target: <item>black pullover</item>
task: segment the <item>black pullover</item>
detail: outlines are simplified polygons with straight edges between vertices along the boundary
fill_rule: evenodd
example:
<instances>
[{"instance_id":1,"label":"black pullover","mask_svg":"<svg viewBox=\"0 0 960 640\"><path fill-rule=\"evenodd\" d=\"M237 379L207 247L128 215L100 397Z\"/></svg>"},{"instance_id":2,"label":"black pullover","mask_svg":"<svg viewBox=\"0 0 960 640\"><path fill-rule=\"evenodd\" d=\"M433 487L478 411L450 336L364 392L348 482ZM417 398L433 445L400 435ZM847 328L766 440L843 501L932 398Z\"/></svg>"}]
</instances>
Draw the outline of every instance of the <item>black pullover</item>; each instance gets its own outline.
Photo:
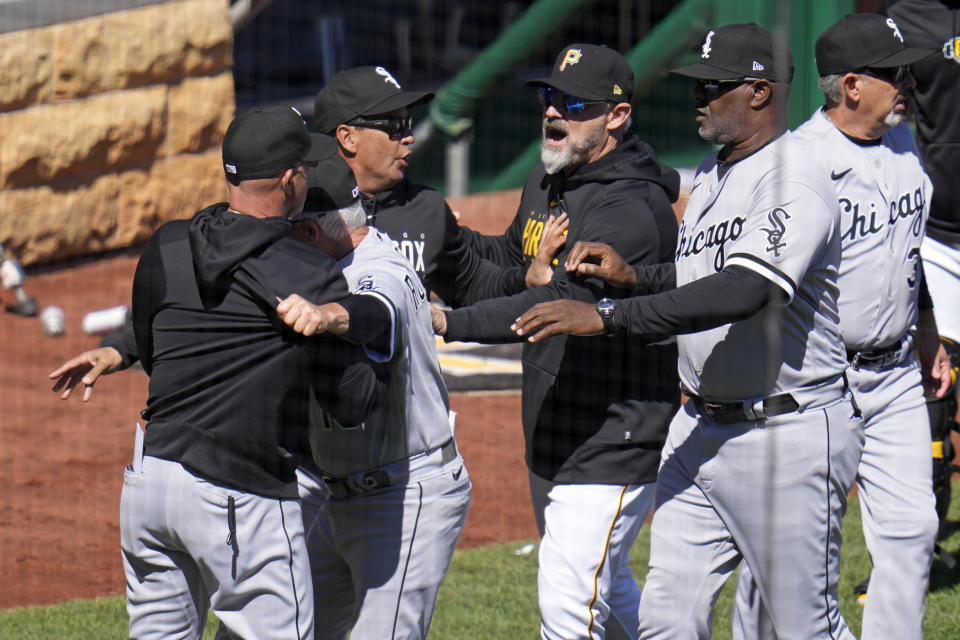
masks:
<instances>
[{"instance_id":1,"label":"black pullover","mask_svg":"<svg viewBox=\"0 0 960 640\"><path fill-rule=\"evenodd\" d=\"M259 219L229 212L223 202L198 212L192 219L163 224L146 245L135 274L133 293L133 327L139 359L150 378L148 403L142 415L148 421L144 454L179 462L189 471L217 484L265 496L294 499L297 495L295 470L299 452L304 451L310 384L314 386L322 404L344 424L357 424L379 402L384 388L355 345L327 336L302 337L283 324L275 309L277 301L295 292L315 304L336 301L350 308L346 282L335 262L317 250L287 238L289 222L280 218Z\"/></svg>"},{"instance_id":2,"label":"black pullover","mask_svg":"<svg viewBox=\"0 0 960 640\"><path fill-rule=\"evenodd\" d=\"M960 101L960 0L900 0L888 3L887 14L895 20L907 46L931 50L931 55L911 65L911 70L916 80L915 97L918 145L924 159L925 167L934 187L926 234L940 242L960 248L960 182L957 178L957 170L960 165L960 119L957 106Z\"/></svg>"},{"instance_id":3,"label":"black pullover","mask_svg":"<svg viewBox=\"0 0 960 640\"><path fill-rule=\"evenodd\" d=\"M679 404L676 344L646 346L642 337L624 335L583 337L561 335L523 346L523 389L522 412L528 468L540 477L560 483L628 484L654 482L667 427ZM658 162L650 146L629 135L610 153L575 170L570 176L546 174L542 164L535 168L525 186L515 221L502 237L476 238L482 251L502 263L519 266L529 263L536 254L540 235L547 217L564 209L570 219L565 249L557 256L560 265L577 240L606 242L632 265L672 262L677 238L677 222L670 203L678 197L679 175ZM558 267L550 284L449 312L447 340L517 341L509 325L537 302L562 298L593 302L604 296L620 297L631 292L614 289L595 278L572 277Z\"/></svg>"}]
</instances>

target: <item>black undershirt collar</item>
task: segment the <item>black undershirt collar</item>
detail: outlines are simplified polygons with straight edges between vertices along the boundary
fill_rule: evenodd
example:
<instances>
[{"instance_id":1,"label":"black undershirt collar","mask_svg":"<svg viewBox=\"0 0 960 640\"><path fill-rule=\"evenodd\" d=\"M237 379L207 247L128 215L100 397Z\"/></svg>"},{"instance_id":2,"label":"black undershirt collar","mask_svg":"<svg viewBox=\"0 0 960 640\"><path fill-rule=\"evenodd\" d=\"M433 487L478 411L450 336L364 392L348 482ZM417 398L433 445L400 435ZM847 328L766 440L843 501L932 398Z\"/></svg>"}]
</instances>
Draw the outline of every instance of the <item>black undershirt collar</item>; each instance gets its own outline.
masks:
<instances>
[{"instance_id":1,"label":"black undershirt collar","mask_svg":"<svg viewBox=\"0 0 960 640\"><path fill-rule=\"evenodd\" d=\"M872 139L863 139L852 136L840 130L841 133L848 139L855 144L862 147L866 147L879 146L882 142L882 138Z\"/></svg>"},{"instance_id":2,"label":"black undershirt collar","mask_svg":"<svg viewBox=\"0 0 960 640\"><path fill-rule=\"evenodd\" d=\"M758 152L785 134L787 130L785 130L772 137L762 145L747 155L733 161L729 161L721 159L719 153L717 157L717 166L718 180L722 179L726 172L737 163L750 157Z\"/></svg>"}]
</instances>

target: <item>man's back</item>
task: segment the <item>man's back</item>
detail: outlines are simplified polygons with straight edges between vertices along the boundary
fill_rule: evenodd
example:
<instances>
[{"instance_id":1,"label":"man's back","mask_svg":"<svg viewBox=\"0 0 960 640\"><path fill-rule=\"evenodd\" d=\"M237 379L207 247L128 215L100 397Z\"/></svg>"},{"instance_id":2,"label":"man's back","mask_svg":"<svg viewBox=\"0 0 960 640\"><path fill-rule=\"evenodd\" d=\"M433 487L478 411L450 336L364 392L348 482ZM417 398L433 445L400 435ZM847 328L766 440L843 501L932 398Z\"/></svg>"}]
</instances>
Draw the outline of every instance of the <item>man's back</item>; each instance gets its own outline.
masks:
<instances>
[{"instance_id":1,"label":"man's back","mask_svg":"<svg viewBox=\"0 0 960 640\"><path fill-rule=\"evenodd\" d=\"M273 309L276 299L297 290L312 300L325 302L347 296L347 290L336 264L321 253L286 238L288 223L278 218L263 220L228 212L222 203L199 212L191 221L175 221L163 226L147 245L135 275L133 315L140 360L151 377L145 418L150 421L145 446L147 455L176 460L202 476L225 485L270 495L295 495L294 473L296 442L291 430L305 414L309 376L304 374L309 349L317 348L319 340L308 341L285 328Z\"/></svg>"}]
</instances>

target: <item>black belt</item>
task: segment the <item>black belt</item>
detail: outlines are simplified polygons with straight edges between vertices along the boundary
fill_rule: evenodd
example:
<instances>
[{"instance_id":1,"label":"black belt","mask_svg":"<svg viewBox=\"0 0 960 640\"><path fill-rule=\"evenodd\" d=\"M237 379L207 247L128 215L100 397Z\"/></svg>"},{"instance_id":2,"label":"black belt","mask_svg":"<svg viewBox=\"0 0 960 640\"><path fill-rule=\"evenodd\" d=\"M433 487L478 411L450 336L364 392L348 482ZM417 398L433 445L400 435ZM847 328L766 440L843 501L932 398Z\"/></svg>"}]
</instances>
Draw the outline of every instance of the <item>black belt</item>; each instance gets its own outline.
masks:
<instances>
[{"instance_id":1,"label":"black belt","mask_svg":"<svg viewBox=\"0 0 960 640\"><path fill-rule=\"evenodd\" d=\"M882 370L899 364L903 359L903 343L899 341L891 346L870 350L847 350L847 360L854 369Z\"/></svg>"},{"instance_id":2,"label":"black belt","mask_svg":"<svg viewBox=\"0 0 960 640\"><path fill-rule=\"evenodd\" d=\"M361 495L397 484L406 479L407 473L392 477L389 472L382 468L368 471L345 478L336 478L324 475L322 479L327 490L333 499L343 499ZM447 464L457 456L456 441L452 438L440 446L441 454L441 465Z\"/></svg>"},{"instance_id":3,"label":"black belt","mask_svg":"<svg viewBox=\"0 0 960 640\"><path fill-rule=\"evenodd\" d=\"M748 401L728 402L706 400L690 393L685 388L683 392L695 402L699 411L712 421L719 424L728 424L749 421L754 421L789 413L797 410L800 406L790 393L786 393L765 397L760 403L760 408L755 409L756 401L746 400Z\"/></svg>"}]
</instances>

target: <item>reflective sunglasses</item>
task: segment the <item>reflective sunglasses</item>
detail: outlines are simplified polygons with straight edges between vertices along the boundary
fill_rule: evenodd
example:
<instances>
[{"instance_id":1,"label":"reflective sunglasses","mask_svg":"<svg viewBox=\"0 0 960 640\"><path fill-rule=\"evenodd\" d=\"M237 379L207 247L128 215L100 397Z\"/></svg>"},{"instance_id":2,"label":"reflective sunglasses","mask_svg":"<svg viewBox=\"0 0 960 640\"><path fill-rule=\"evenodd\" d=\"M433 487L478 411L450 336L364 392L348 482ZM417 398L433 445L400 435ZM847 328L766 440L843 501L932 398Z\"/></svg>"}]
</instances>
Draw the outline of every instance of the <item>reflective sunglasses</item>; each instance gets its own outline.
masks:
<instances>
[{"instance_id":1,"label":"reflective sunglasses","mask_svg":"<svg viewBox=\"0 0 960 640\"><path fill-rule=\"evenodd\" d=\"M597 100L591 101L576 97L562 92L552 87L539 86L538 89L538 95L542 106L546 109L549 105L553 105L557 108L567 113L576 115L583 113L587 105L601 104L607 101Z\"/></svg>"},{"instance_id":2,"label":"reflective sunglasses","mask_svg":"<svg viewBox=\"0 0 960 640\"><path fill-rule=\"evenodd\" d=\"M376 129L384 132L391 138L402 138L412 132L412 116L400 117L395 117L379 119L368 119L361 116L344 123L349 125Z\"/></svg>"},{"instance_id":3,"label":"reflective sunglasses","mask_svg":"<svg viewBox=\"0 0 960 640\"><path fill-rule=\"evenodd\" d=\"M902 66L883 68L863 68L856 72L865 75L877 78L893 85L899 85L903 83L910 70L909 65L900 65Z\"/></svg>"},{"instance_id":4,"label":"reflective sunglasses","mask_svg":"<svg viewBox=\"0 0 960 640\"><path fill-rule=\"evenodd\" d=\"M711 99L728 92L743 84L759 80L759 78L749 77L722 80L704 79L696 79L697 87L703 91L705 95Z\"/></svg>"}]
</instances>

